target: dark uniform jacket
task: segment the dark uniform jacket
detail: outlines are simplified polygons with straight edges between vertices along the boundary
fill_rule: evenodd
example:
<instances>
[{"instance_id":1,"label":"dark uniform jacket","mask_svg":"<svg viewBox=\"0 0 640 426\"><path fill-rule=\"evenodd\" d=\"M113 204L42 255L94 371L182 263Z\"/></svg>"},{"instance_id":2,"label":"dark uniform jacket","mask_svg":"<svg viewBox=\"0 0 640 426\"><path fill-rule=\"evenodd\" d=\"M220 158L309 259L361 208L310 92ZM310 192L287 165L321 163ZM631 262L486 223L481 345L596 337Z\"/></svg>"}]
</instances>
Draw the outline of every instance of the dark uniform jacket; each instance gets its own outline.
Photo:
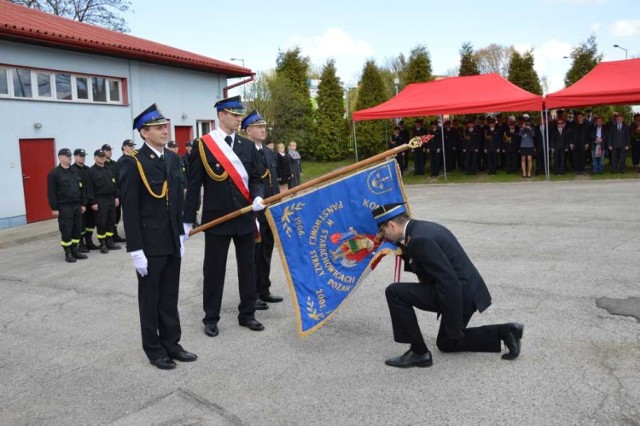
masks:
<instances>
[{"instance_id":1,"label":"dark uniform jacket","mask_svg":"<svg viewBox=\"0 0 640 426\"><path fill-rule=\"evenodd\" d=\"M570 136L571 136L571 144L575 145L574 149L578 149L585 150L585 145L589 145L590 139L590 134L591 126L588 122L584 121L581 124L577 122L573 125Z\"/></svg>"},{"instance_id":2,"label":"dark uniform jacket","mask_svg":"<svg viewBox=\"0 0 640 426\"><path fill-rule=\"evenodd\" d=\"M126 246L128 252L143 250L146 256L163 256L180 253L180 243L179 236L184 233L182 224L183 192L181 173L178 156L167 149L163 150L163 159L159 158L145 143L134 155L125 156L119 167L119 177L122 193L123 216L125 232L127 236ZM150 193L148 188L156 195L160 195L165 181L167 182L167 194L159 199ZM138 169L136 159L140 162L149 188L145 184Z\"/></svg>"},{"instance_id":3,"label":"dark uniform jacket","mask_svg":"<svg viewBox=\"0 0 640 426\"><path fill-rule=\"evenodd\" d=\"M562 133L559 132L557 126L554 126L549 129L550 137L550 145L551 149L560 150L566 150L569 146L569 142L571 138L569 128L563 128Z\"/></svg>"},{"instance_id":4,"label":"dark uniform jacket","mask_svg":"<svg viewBox=\"0 0 640 426\"><path fill-rule=\"evenodd\" d=\"M267 198L280 192L278 181L278 163L275 152L263 145L261 152L265 155L263 157L257 149L258 155L258 172L261 177L264 187L264 198ZM257 216L260 223L268 227L264 210L257 212Z\"/></svg>"},{"instance_id":5,"label":"dark uniform jacket","mask_svg":"<svg viewBox=\"0 0 640 426\"><path fill-rule=\"evenodd\" d=\"M200 138L193 142L193 148L189 158L187 185L187 193L185 202L184 217L184 223L194 223L200 200L200 189L204 184L204 193L202 211L202 220L203 224L250 205L230 177L226 175L224 168L209 150ZM235 135L233 150L239 158L248 174L249 191L252 198L259 196L264 198L264 186L259 173L257 151L253 142ZM242 235L253 232L255 228L254 216L250 214L245 214L205 231L217 235ZM202 161L202 154L206 159L206 163L214 174L215 179L211 177L205 168Z\"/></svg>"},{"instance_id":6,"label":"dark uniform jacket","mask_svg":"<svg viewBox=\"0 0 640 426\"><path fill-rule=\"evenodd\" d=\"M490 127L486 127L484 131L484 149L490 152L495 152L501 148L502 131L498 127L494 127L492 131Z\"/></svg>"},{"instance_id":7,"label":"dark uniform jacket","mask_svg":"<svg viewBox=\"0 0 640 426\"><path fill-rule=\"evenodd\" d=\"M101 167L95 164L89 169L89 175L91 180L91 184L93 189L93 193L96 198L112 196L119 197L119 190L116 177L113 171L116 167L106 167L108 166Z\"/></svg>"},{"instance_id":8,"label":"dark uniform jacket","mask_svg":"<svg viewBox=\"0 0 640 426\"><path fill-rule=\"evenodd\" d=\"M547 131L546 127L541 127L541 125L536 125L534 128L534 148L537 150L544 150L543 143L546 137L546 133Z\"/></svg>"},{"instance_id":9,"label":"dark uniform jacket","mask_svg":"<svg viewBox=\"0 0 640 426\"><path fill-rule=\"evenodd\" d=\"M470 132L468 128L465 128L462 134L462 149L466 150L466 152L471 152L479 149L480 143L481 134L478 130L474 128L473 132Z\"/></svg>"},{"instance_id":10,"label":"dark uniform jacket","mask_svg":"<svg viewBox=\"0 0 640 426\"><path fill-rule=\"evenodd\" d=\"M82 205L91 205L95 204L95 199L93 191L93 187L91 181L89 173L89 167L85 165L81 166L75 163L70 167L77 171L81 178L86 194L86 203Z\"/></svg>"},{"instance_id":11,"label":"dark uniform jacket","mask_svg":"<svg viewBox=\"0 0 640 426\"><path fill-rule=\"evenodd\" d=\"M442 134L440 129L432 130L431 128L428 132L428 134L433 136L425 146L427 151L430 153L437 153L442 147Z\"/></svg>"},{"instance_id":12,"label":"dark uniform jacket","mask_svg":"<svg viewBox=\"0 0 640 426\"><path fill-rule=\"evenodd\" d=\"M434 286L437 296L439 307L438 311L448 323L443 325L454 330L460 330L464 329L463 315L469 315L476 311L482 312L491 305L491 297L487 287L482 277L454 235L445 227L436 223L411 219L407 225L405 235L406 250L403 256L411 269L417 276L422 285Z\"/></svg>"},{"instance_id":13,"label":"dark uniform jacket","mask_svg":"<svg viewBox=\"0 0 640 426\"><path fill-rule=\"evenodd\" d=\"M629 126L623 123L621 124L621 128L622 129L618 130L617 123L611 126L609 134L608 147L615 148L623 148L628 146L630 142L630 137Z\"/></svg>"},{"instance_id":14,"label":"dark uniform jacket","mask_svg":"<svg viewBox=\"0 0 640 426\"><path fill-rule=\"evenodd\" d=\"M86 193L82 179L79 173L72 167L66 169L59 165L49 172L47 180L49 206L54 210L59 210L61 205L86 205L87 201Z\"/></svg>"},{"instance_id":15,"label":"dark uniform jacket","mask_svg":"<svg viewBox=\"0 0 640 426\"><path fill-rule=\"evenodd\" d=\"M516 126L513 131L509 128L503 132L502 137L502 149L506 152L517 152L520 146L520 140L521 136L519 134L519 130Z\"/></svg>"}]
</instances>

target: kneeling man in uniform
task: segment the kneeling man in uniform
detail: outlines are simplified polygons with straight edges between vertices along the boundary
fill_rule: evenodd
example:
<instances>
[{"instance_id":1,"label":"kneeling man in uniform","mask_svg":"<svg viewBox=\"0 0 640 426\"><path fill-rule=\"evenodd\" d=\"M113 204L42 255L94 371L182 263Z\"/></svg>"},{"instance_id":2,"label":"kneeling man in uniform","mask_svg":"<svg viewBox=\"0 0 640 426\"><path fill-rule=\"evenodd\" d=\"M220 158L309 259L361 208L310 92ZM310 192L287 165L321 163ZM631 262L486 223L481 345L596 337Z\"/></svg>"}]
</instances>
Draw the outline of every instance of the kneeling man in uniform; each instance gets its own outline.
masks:
<instances>
[{"instance_id":1,"label":"kneeling man in uniform","mask_svg":"<svg viewBox=\"0 0 640 426\"><path fill-rule=\"evenodd\" d=\"M389 285L385 291L390 312L395 342L410 343L410 349L402 355L384 361L388 365L401 368L414 367L428 367L432 365L432 356L425 343L418 324L414 308L437 313L442 316L436 343L441 352L500 352L503 341L508 350L502 359L511 360L519 357L523 332L523 324L513 323L466 328L475 311L483 312L491 303L491 297L483 279L454 235L445 227L436 223L412 219L407 213L403 202L378 206L372 213L386 239L399 245L403 251L403 257L407 267L418 276L419 283L400 282Z\"/></svg>"}]
</instances>

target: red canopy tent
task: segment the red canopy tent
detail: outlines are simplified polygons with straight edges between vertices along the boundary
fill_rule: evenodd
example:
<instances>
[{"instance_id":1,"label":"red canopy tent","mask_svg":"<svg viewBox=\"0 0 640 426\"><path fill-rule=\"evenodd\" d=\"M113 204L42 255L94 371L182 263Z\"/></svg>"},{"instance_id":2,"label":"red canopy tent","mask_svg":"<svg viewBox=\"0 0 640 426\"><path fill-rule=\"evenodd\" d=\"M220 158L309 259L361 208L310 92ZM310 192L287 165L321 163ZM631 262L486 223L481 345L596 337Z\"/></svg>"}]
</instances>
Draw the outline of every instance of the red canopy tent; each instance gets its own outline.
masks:
<instances>
[{"instance_id":1,"label":"red canopy tent","mask_svg":"<svg viewBox=\"0 0 640 426\"><path fill-rule=\"evenodd\" d=\"M409 85L393 98L381 104L371 108L354 112L353 117L354 121L404 117L448 114L468 114L495 111L525 111L542 110L542 97L526 91L511 83L497 74L486 74L477 76L452 77L424 83L415 83Z\"/></svg>"},{"instance_id":2,"label":"red canopy tent","mask_svg":"<svg viewBox=\"0 0 640 426\"><path fill-rule=\"evenodd\" d=\"M572 85L564 89L546 96L545 103L547 108L609 104L629 104L640 103L640 58L620 61L604 62L599 64L581 79Z\"/></svg>"}]
</instances>

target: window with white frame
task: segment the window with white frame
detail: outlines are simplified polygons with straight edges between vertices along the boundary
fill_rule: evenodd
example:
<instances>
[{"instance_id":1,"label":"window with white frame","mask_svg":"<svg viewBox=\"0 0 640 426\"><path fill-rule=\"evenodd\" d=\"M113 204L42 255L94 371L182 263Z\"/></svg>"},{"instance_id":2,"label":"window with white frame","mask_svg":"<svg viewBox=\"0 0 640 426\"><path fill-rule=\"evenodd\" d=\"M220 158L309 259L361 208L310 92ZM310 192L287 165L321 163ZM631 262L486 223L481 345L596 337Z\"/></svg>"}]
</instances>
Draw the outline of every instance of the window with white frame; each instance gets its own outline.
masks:
<instances>
[{"instance_id":1,"label":"window with white frame","mask_svg":"<svg viewBox=\"0 0 640 426\"><path fill-rule=\"evenodd\" d=\"M99 76L95 76L24 68L1 66L0 71L0 97L4 97L39 100L70 101L96 103L123 104L123 86L122 79Z\"/></svg>"},{"instance_id":2,"label":"window with white frame","mask_svg":"<svg viewBox=\"0 0 640 426\"><path fill-rule=\"evenodd\" d=\"M4 68L0 67L0 96L8 96L9 94L9 88L8 77L9 73L7 68Z\"/></svg>"},{"instance_id":3,"label":"window with white frame","mask_svg":"<svg viewBox=\"0 0 640 426\"><path fill-rule=\"evenodd\" d=\"M198 135L196 136L200 137L211 132L215 127L215 121L207 120L197 120L197 129Z\"/></svg>"}]
</instances>

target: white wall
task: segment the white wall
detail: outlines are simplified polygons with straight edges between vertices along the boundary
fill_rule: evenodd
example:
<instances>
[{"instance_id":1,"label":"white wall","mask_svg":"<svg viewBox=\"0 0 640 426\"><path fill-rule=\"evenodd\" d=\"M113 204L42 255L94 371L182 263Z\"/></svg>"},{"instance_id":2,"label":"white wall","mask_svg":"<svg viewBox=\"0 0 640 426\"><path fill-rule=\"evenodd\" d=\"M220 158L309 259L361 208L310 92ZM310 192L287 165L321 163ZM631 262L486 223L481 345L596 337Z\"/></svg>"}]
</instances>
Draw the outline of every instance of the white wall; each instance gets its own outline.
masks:
<instances>
[{"instance_id":1,"label":"white wall","mask_svg":"<svg viewBox=\"0 0 640 426\"><path fill-rule=\"evenodd\" d=\"M133 138L138 145L142 142L137 132L132 129L132 119L153 103L157 103L164 115L172 120L173 125L193 126L194 137L196 133L196 120L215 118L213 104L221 98L226 81L225 76L139 62L74 52L0 40L0 64L4 65L82 73L124 78L128 80L129 105L103 105L0 98L0 178L3 183L3 189L0 193L0 228L26 223L19 144L19 139L54 138L56 143L55 151L65 146L71 149L83 148L88 152L87 163L93 163L93 151L108 142L113 148L114 158L120 157L120 145L124 139ZM34 123L42 123L41 129L34 128ZM182 119L183 113L188 118Z\"/></svg>"}]
</instances>

